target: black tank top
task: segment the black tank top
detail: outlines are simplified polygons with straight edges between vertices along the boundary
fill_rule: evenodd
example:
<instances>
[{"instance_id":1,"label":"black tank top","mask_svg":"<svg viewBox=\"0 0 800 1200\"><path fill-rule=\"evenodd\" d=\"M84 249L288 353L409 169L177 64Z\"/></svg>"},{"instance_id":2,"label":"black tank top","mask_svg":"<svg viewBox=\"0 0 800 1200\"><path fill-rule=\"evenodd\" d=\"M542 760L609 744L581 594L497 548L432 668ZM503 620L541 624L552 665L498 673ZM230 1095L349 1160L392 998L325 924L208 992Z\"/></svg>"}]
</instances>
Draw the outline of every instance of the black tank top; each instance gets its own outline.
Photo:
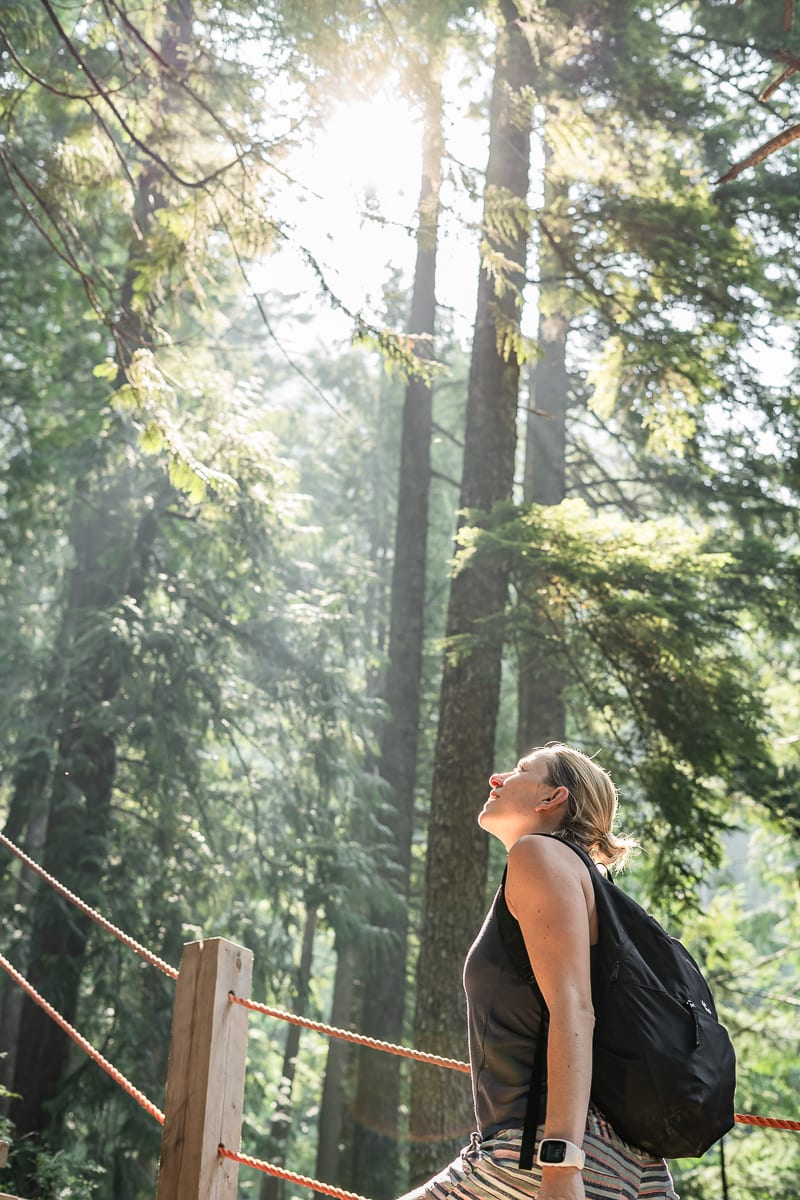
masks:
<instances>
[{"instance_id":1,"label":"black tank top","mask_svg":"<svg viewBox=\"0 0 800 1200\"><path fill-rule=\"evenodd\" d=\"M506 907L502 882L481 929L467 955L464 968L464 984L467 1000L469 1051L474 1106L478 1130L485 1139L502 1128L523 1127L537 1041L542 1015L542 1003L536 989L520 974L501 935L500 921L515 923ZM545 1082L540 1112L544 1111Z\"/></svg>"}]
</instances>

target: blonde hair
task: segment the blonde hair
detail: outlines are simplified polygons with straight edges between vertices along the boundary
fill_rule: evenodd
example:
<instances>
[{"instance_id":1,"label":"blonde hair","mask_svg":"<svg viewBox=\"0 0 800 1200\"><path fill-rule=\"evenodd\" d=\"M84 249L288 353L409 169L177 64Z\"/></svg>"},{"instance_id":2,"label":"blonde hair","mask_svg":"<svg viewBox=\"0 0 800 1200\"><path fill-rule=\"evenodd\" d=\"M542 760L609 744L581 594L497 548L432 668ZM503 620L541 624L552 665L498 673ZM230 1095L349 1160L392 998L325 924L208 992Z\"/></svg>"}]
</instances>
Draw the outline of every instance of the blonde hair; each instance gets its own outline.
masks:
<instances>
[{"instance_id":1,"label":"blonde hair","mask_svg":"<svg viewBox=\"0 0 800 1200\"><path fill-rule=\"evenodd\" d=\"M616 835L613 830L618 808L618 793L609 773L585 753L559 742L551 742L532 751L530 757L543 758L547 765L546 784L555 787L565 787L569 792L564 822L555 835L579 844L595 858L615 871L623 870L630 854L638 845L634 838Z\"/></svg>"}]
</instances>

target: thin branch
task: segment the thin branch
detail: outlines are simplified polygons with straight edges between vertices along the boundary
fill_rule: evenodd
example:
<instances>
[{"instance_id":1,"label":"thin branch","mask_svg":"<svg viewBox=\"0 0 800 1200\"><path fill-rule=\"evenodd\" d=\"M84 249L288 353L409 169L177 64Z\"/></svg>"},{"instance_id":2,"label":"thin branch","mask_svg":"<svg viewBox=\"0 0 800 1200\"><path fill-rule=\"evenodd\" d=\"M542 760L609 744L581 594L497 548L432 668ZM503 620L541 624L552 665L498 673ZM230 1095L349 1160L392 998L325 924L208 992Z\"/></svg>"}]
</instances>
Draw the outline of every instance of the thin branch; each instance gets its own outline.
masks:
<instances>
[{"instance_id":1,"label":"thin branch","mask_svg":"<svg viewBox=\"0 0 800 1200\"><path fill-rule=\"evenodd\" d=\"M121 149L113 132L105 120L90 102L88 105L92 113L100 128L107 138L129 184L132 192L135 192L137 185L132 175L126 159ZM138 231L142 237L142 231Z\"/></svg>"},{"instance_id":2,"label":"thin branch","mask_svg":"<svg viewBox=\"0 0 800 1200\"><path fill-rule=\"evenodd\" d=\"M725 985L725 990L751 998L764 999L768 999L777 1003L793 1007L800 1008L800 999L793 997L760 990L751 991L728 984L729 985Z\"/></svg>"},{"instance_id":3,"label":"thin branch","mask_svg":"<svg viewBox=\"0 0 800 1200\"><path fill-rule=\"evenodd\" d=\"M599 477L590 481L585 480L582 473L578 473L578 477L574 486L576 491L583 492L591 508L594 502L593 498L595 489L599 489L604 486L608 487L616 498L614 502L632 521L640 516L640 507L635 499L626 495L621 485L635 483L644 484L644 480L624 480L614 479L591 452L585 443L582 447L585 457L592 466Z\"/></svg>"},{"instance_id":4,"label":"thin branch","mask_svg":"<svg viewBox=\"0 0 800 1200\"><path fill-rule=\"evenodd\" d=\"M99 97L101 93L97 91L73 92L56 86L37 74L25 64L16 51L5 28L0 23L0 38L6 51L19 71L28 79L46 91L63 99L82 101L86 102ZM135 79L137 75L131 75L116 87L107 89L107 95L120 93L129 86Z\"/></svg>"},{"instance_id":5,"label":"thin branch","mask_svg":"<svg viewBox=\"0 0 800 1200\"><path fill-rule=\"evenodd\" d=\"M185 79L180 77L175 68L158 49L149 42L129 18L124 9L113 0L108 0L109 5L119 16L124 26L134 38L157 63L163 72L169 75L180 88L204 111L210 116L241 154L239 138L213 108Z\"/></svg>"},{"instance_id":6,"label":"thin branch","mask_svg":"<svg viewBox=\"0 0 800 1200\"><path fill-rule=\"evenodd\" d=\"M764 956L744 967L737 966L734 970L717 973L714 979L723 983L729 978L738 979L744 975L749 974L790 954L796 954L800 949L800 943L795 943L782 947Z\"/></svg>"},{"instance_id":7,"label":"thin branch","mask_svg":"<svg viewBox=\"0 0 800 1200\"><path fill-rule=\"evenodd\" d=\"M274 331L268 317L262 297L253 289L244 263L235 240L223 216L217 209L219 219L228 236L229 242L240 273L255 301L263 324L282 356L290 367L320 398L331 411L342 420L346 422L347 417L322 390L319 386L296 362L288 353Z\"/></svg>"},{"instance_id":8,"label":"thin branch","mask_svg":"<svg viewBox=\"0 0 800 1200\"><path fill-rule=\"evenodd\" d=\"M50 213L38 191L17 165L10 160L0 144L0 162L12 192L18 202L21 209L53 252L80 278L89 299L91 307L103 320L104 324L108 324L107 317L100 303L95 281L80 265L62 230ZM35 214L17 187L13 176L18 178L25 188L34 198L58 233L62 244L59 246Z\"/></svg>"},{"instance_id":9,"label":"thin branch","mask_svg":"<svg viewBox=\"0 0 800 1200\"><path fill-rule=\"evenodd\" d=\"M232 160L205 176L196 180L188 179L179 173L161 156L136 135L110 97L110 93L105 90L86 62L77 51L71 39L64 29L49 0L40 0L43 6L68 51L78 66L95 87L98 97L106 103L133 144L147 157L161 167L165 174L181 186L193 189L203 189L237 165L241 164L247 154L243 151Z\"/></svg>"},{"instance_id":10,"label":"thin branch","mask_svg":"<svg viewBox=\"0 0 800 1200\"><path fill-rule=\"evenodd\" d=\"M775 60L787 64L785 69L780 76L765 88L758 99L763 102L769 99L782 83L800 70L800 58L788 51L775 51L774 56Z\"/></svg>"},{"instance_id":11,"label":"thin branch","mask_svg":"<svg viewBox=\"0 0 800 1200\"><path fill-rule=\"evenodd\" d=\"M744 159L737 163L717 181L715 186L719 187L735 179L745 170L760 163L782 148L800 138L800 122L784 130L779 134L764 143Z\"/></svg>"},{"instance_id":12,"label":"thin branch","mask_svg":"<svg viewBox=\"0 0 800 1200\"><path fill-rule=\"evenodd\" d=\"M786 67L780 75L762 91L758 98L760 102L765 102L771 98L781 85L784 82L797 72L800 67L792 65Z\"/></svg>"},{"instance_id":13,"label":"thin branch","mask_svg":"<svg viewBox=\"0 0 800 1200\"><path fill-rule=\"evenodd\" d=\"M437 479L456 489L460 489L462 483L431 468L430 474L432 478Z\"/></svg>"},{"instance_id":14,"label":"thin branch","mask_svg":"<svg viewBox=\"0 0 800 1200\"><path fill-rule=\"evenodd\" d=\"M605 291L596 286L588 269L580 267L576 261L568 256L564 244L550 229L541 215L537 221L542 234L547 240L553 253L562 264L566 273L564 278L574 277L576 281L580 281L588 291L579 290L578 294L593 302L596 308L611 328L617 328L620 323L618 313L622 312L629 321L633 319L634 313L632 308L623 304L619 297L612 292ZM618 312L613 312L615 306Z\"/></svg>"},{"instance_id":15,"label":"thin branch","mask_svg":"<svg viewBox=\"0 0 800 1200\"><path fill-rule=\"evenodd\" d=\"M445 437L461 450L465 449L463 441L458 439L452 432L434 421L431 426L433 431Z\"/></svg>"},{"instance_id":16,"label":"thin branch","mask_svg":"<svg viewBox=\"0 0 800 1200\"><path fill-rule=\"evenodd\" d=\"M672 52L675 57L691 65L726 86L734 88L738 95L747 97L755 101L760 99L758 93L754 91L752 87L739 84L731 73L727 73L720 69L716 69L704 60L695 58L692 54L675 46ZM727 45L737 49L745 49L740 43L724 42L720 39L702 39L693 34L694 38L704 44L709 40L714 45ZM749 79L751 73L743 71L739 73Z\"/></svg>"}]
</instances>

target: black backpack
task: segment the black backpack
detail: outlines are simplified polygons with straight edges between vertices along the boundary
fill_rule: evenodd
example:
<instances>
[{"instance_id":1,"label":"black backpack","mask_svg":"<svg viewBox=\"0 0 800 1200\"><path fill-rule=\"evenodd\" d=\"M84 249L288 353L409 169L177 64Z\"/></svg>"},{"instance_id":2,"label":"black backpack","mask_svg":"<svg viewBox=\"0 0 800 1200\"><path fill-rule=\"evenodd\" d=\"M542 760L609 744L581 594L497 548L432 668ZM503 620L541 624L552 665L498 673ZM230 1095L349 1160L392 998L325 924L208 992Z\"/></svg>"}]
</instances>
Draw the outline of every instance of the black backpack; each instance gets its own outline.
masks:
<instances>
[{"instance_id":1,"label":"black backpack","mask_svg":"<svg viewBox=\"0 0 800 1200\"><path fill-rule=\"evenodd\" d=\"M589 867L598 912L599 941L592 953L592 997L595 1014L591 1098L622 1139L660 1158L699 1157L734 1125L735 1055L727 1030L719 1023L710 989L689 951L599 869L587 852L570 841L563 840ZM544 1021L537 1047L520 1158L521 1169L530 1169L539 1116L546 1043L546 1009L542 1000ZM508 910L501 888L497 914L504 945L519 974L536 987L519 925Z\"/></svg>"}]
</instances>

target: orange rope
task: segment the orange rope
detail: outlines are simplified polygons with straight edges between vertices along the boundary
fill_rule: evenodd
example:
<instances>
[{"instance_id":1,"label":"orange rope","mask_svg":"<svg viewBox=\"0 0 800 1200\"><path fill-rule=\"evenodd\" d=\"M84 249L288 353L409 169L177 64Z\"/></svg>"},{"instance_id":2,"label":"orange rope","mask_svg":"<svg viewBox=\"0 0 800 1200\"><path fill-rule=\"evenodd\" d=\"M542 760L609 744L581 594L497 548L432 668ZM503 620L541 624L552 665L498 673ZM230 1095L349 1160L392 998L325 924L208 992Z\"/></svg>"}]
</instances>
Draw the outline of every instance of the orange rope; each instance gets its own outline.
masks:
<instances>
[{"instance_id":1,"label":"orange rope","mask_svg":"<svg viewBox=\"0 0 800 1200\"><path fill-rule=\"evenodd\" d=\"M119 1071L84 1038L64 1017L59 1014L13 966L1 953L0 964L17 984L44 1010L46 1014L62 1028L82 1050L107 1072L113 1080L117 1083L163 1126L165 1118L163 1113Z\"/></svg>"},{"instance_id":2,"label":"orange rope","mask_svg":"<svg viewBox=\"0 0 800 1200\"><path fill-rule=\"evenodd\" d=\"M8 850L83 913L151 964L173 979L178 979L178 970L170 965L129 936L78 897L35 862L9 839L0 832L0 841Z\"/></svg>"},{"instance_id":3,"label":"orange rope","mask_svg":"<svg viewBox=\"0 0 800 1200\"><path fill-rule=\"evenodd\" d=\"M415 1060L467 1073L471 1072L469 1064L462 1061L412 1049L359 1034L302 1017L283 1009L271 1007L254 1001L241 998L230 992L229 997L231 1002L257 1012L337 1038Z\"/></svg>"},{"instance_id":4,"label":"orange rope","mask_svg":"<svg viewBox=\"0 0 800 1200\"><path fill-rule=\"evenodd\" d=\"M220 1156L278 1177L279 1178L343 1200L365 1200L365 1198L356 1193L341 1189L286 1170L264 1161L244 1154L228 1150L224 1145L220 1144L218 1152Z\"/></svg>"},{"instance_id":5,"label":"orange rope","mask_svg":"<svg viewBox=\"0 0 800 1200\"><path fill-rule=\"evenodd\" d=\"M411 1049L301 1017L286 1010L247 1000L230 993L231 1002L272 1017L337 1038L422 1062L468 1073L470 1069L469 1064L462 1061ZM60 894L92 920L170 978L177 979L179 972L88 905L41 867L0 831L0 843ZM164 1115L47 1003L0 953L0 965L61 1028L147 1111L163 1125ZM800 1131L800 1121L736 1113L735 1122L769 1128ZM304 1184L322 1192L349 1200L356 1195L306 1180ZM259 1169L280 1173L282 1169L260 1164L258 1160L247 1160L249 1165L259 1165ZM303 1183L305 1177L284 1173L280 1177ZM231 1152L221 1148L220 1152L231 1157Z\"/></svg>"},{"instance_id":6,"label":"orange rope","mask_svg":"<svg viewBox=\"0 0 800 1200\"><path fill-rule=\"evenodd\" d=\"M800 1121L765 1117L748 1114L737 1114L735 1116L735 1122L763 1127L796 1131L800 1131Z\"/></svg>"}]
</instances>

